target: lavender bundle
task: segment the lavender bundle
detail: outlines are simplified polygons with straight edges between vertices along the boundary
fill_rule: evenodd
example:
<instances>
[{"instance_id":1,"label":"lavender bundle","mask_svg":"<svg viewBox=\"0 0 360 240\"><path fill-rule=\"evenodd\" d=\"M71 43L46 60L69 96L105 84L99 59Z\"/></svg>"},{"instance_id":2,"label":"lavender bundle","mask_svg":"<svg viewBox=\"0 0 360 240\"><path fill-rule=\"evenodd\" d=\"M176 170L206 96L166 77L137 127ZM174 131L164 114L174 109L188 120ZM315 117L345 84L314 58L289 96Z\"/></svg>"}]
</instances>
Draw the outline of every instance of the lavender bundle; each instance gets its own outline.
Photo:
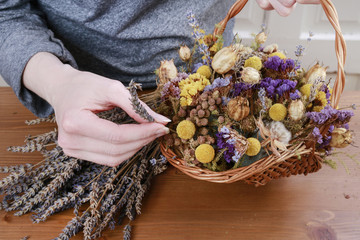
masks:
<instances>
[{"instance_id":1,"label":"lavender bundle","mask_svg":"<svg viewBox=\"0 0 360 240\"><path fill-rule=\"evenodd\" d=\"M94 239L99 238L104 230L108 228L113 229L117 224L121 224L126 216L131 221L135 219L136 215L141 213L141 205L143 197L150 186L152 177L166 170L166 158L160 155L159 144L155 141L145 146L132 157L116 167L108 167L75 158L65 155L61 148L57 143L57 129L37 136L27 136L23 146L8 147L8 150L14 152L29 152L40 151L45 158L36 164L30 164L0 167L0 172L10 174L0 181L0 194L5 195L0 208L6 211L16 211L15 215L19 216L33 211L32 222L37 223L44 221L53 214L70 208L74 208L74 217L65 227L62 232L56 239L69 239L80 231L84 232L84 239ZM135 121L119 108L115 108L108 111L99 113L99 117L118 123L129 123ZM140 116L149 121L153 121L153 119L142 105L136 92L137 85L132 81L129 88L133 107ZM54 122L55 116L48 117L26 122L31 125L43 122ZM124 239L130 239L132 227L128 224L124 229ZM89 206L83 211L79 210L83 206ZM147 101L153 100L147 96ZM148 103L153 106L156 102Z\"/></svg>"}]
</instances>

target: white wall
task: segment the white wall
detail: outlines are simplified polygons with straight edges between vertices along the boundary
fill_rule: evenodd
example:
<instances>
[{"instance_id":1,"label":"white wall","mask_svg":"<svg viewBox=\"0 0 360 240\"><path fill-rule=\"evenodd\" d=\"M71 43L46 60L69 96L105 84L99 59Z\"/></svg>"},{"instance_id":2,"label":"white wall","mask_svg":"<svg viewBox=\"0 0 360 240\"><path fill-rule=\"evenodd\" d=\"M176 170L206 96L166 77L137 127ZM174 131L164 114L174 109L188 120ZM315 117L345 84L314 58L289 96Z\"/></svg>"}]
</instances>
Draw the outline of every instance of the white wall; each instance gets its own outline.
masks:
<instances>
[{"instance_id":1,"label":"white wall","mask_svg":"<svg viewBox=\"0 0 360 240\"><path fill-rule=\"evenodd\" d=\"M0 87L8 86L6 82L5 82L1 76L0 74Z\"/></svg>"}]
</instances>

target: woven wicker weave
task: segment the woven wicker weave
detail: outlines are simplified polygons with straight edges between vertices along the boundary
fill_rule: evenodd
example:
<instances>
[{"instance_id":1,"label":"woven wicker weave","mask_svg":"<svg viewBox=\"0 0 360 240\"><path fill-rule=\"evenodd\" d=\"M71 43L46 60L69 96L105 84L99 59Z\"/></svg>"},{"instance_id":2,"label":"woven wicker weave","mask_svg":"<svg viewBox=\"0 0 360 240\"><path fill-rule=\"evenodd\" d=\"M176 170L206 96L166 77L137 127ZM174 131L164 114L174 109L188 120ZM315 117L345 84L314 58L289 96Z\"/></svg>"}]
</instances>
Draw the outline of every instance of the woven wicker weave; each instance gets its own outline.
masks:
<instances>
[{"instance_id":1,"label":"woven wicker weave","mask_svg":"<svg viewBox=\"0 0 360 240\"><path fill-rule=\"evenodd\" d=\"M206 169L188 166L185 161L177 157L172 150L161 144L161 150L163 154L172 165L184 173L196 179L220 183L230 183L242 180L250 184L257 186L264 185L271 180L286 176L301 174L306 174L318 171L321 167L322 159L316 151L314 141L305 141L297 145L294 145L286 151L280 151L280 156L272 155L261 159L248 166L229 170L221 172L216 172ZM325 13L334 29L336 34L335 47L336 56L338 61L338 68L337 77L334 86L331 101L332 108L337 106L345 84L345 79L344 68L346 53L346 45L340 29L337 12L334 6L330 0L320 0ZM227 15L217 26L213 34L214 38L225 30L226 25L228 21L239 13L244 7L248 0L238 0L230 9ZM327 133L329 126L324 125L320 130L322 134Z\"/></svg>"}]
</instances>

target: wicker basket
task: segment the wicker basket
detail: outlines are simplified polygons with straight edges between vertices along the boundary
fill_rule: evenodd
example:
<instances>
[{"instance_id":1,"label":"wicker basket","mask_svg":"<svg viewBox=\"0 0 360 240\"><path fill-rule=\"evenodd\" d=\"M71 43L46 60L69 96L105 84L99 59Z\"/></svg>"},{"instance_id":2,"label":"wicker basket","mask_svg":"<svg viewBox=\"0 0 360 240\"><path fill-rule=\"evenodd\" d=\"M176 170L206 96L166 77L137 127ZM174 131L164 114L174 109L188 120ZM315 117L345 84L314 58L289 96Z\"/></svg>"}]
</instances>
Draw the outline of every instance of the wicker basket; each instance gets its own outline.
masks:
<instances>
[{"instance_id":1,"label":"wicker basket","mask_svg":"<svg viewBox=\"0 0 360 240\"><path fill-rule=\"evenodd\" d=\"M210 170L197 167L191 167L187 165L185 161L177 157L174 152L161 143L161 149L162 153L172 165L184 173L196 179L220 183L230 183L243 180L247 183L257 186L264 185L271 180L286 176L287 177L293 175L302 174L306 175L310 173L318 171L321 167L322 159L316 151L314 141L305 141L297 145L293 145L285 151L280 151L280 155L271 155L263 158L246 167L242 167L221 172L215 172ZM321 4L326 14L336 33L335 48L338 64L338 68L337 77L334 86L331 101L332 108L337 106L341 95L343 91L345 82L344 66L346 53L346 45L340 29L337 12L334 6L330 0L321 0ZM223 32L228 21L239 13L243 8L248 0L238 0L230 9L227 15L217 26L213 34L214 37ZM323 135L328 131L329 126L325 125L319 130Z\"/></svg>"}]
</instances>

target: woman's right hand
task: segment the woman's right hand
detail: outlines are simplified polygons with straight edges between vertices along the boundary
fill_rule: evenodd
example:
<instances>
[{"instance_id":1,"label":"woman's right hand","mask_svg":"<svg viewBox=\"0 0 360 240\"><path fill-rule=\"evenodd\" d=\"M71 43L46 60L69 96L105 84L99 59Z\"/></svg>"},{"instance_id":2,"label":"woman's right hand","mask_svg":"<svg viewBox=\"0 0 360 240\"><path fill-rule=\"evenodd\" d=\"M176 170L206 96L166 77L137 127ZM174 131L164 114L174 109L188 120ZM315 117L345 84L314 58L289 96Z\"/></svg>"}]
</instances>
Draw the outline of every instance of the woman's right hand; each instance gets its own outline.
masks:
<instances>
[{"instance_id":1,"label":"woman's right hand","mask_svg":"<svg viewBox=\"0 0 360 240\"><path fill-rule=\"evenodd\" d=\"M121 82L103 77L92 73L79 71L73 68L69 65L64 64L56 57L49 53L42 52L33 56L28 63L24 71L23 80L25 86L50 103L54 109L59 132L58 139L58 143L63 149L64 153L70 156L109 166L116 166L133 155L144 146L159 137L168 133L169 129L165 126L170 120L165 117L154 112L143 103L150 115L154 117L156 123L150 123L145 120L136 114L132 107L130 100L130 93ZM119 125L96 116L97 112L108 110L116 106L122 108L130 116L140 124L127 124Z\"/></svg>"},{"instance_id":2,"label":"woman's right hand","mask_svg":"<svg viewBox=\"0 0 360 240\"><path fill-rule=\"evenodd\" d=\"M320 0L256 0L259 6L265 10L273 10L275 9L277 11L279 15L284 17L289 15L292 12L296 5L296 3L305 4L320 4Z\"/></svg>"}]
</instances>

